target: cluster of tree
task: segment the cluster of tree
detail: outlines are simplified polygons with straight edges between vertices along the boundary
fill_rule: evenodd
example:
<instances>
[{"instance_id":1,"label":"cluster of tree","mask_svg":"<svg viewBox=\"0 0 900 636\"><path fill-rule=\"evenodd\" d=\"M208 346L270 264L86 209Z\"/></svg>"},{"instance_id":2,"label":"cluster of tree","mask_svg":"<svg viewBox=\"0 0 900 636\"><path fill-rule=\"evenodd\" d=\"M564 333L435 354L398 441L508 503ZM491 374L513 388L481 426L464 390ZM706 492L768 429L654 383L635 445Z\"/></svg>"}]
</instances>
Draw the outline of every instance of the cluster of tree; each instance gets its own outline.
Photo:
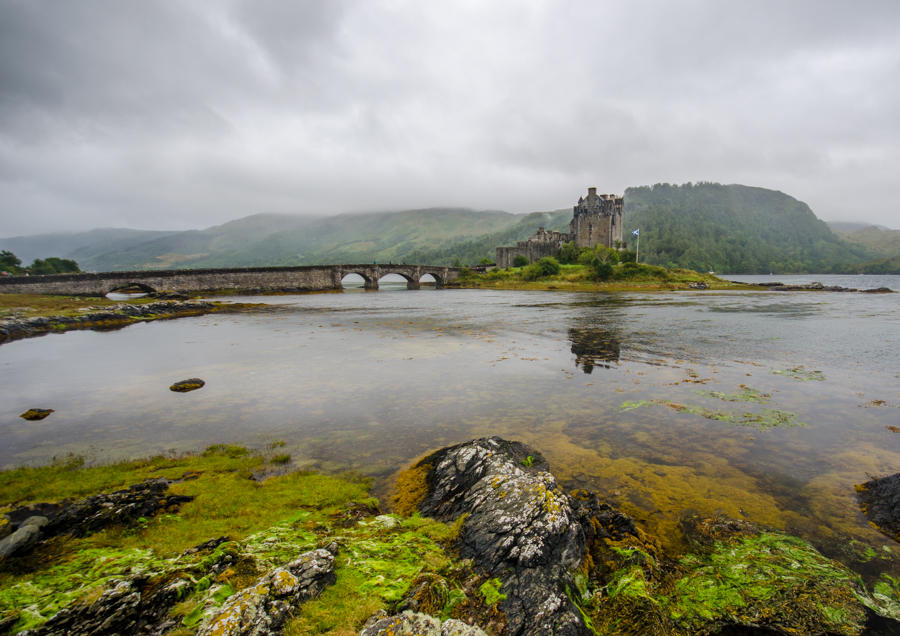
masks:
<instances>
[{"instance_id":1,"label":"cluster of tree","mask_svg":"<svg viewBox=\"0 0 900 636\"><path fill-rule=\"evenodd\" d=\"M31 265L23 267L20 259L13 252L6 250L0 251L0 271L15 275L40 275L66 273L77 273L81 271L76 261L54 257L50 257L45 259L35 259Z\"/></svg>"},{"instance_id":2,"label":"cluster of tree","mask_svg":"<svg viewBox=\"0 0 900 636\"><path fill-rule=\"evenodd\" d=\"M681 185L661 184L626 189L625 197L625 235L630 237L633 229L640 228L640 262L665 266L731 273L814 272L825 273L839 271L848 264L863 262L871 258L864 248L846 243L834 234L825 223L817 218L806 204L778 191L737 185L724 185L713 183L689 183Z\"/></svg>"}]
</instances>

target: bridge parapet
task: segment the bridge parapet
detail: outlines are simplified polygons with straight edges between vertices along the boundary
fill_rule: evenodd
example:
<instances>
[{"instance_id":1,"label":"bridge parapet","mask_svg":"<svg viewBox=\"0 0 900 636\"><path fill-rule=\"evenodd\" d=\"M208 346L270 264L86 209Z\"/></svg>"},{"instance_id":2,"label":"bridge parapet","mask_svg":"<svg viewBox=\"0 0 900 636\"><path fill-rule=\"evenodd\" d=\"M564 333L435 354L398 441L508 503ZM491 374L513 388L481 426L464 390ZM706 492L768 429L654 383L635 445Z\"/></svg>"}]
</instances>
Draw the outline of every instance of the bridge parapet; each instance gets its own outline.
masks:
<instances>
[{"instance_id":1,"label":"bridge parapet","mask_svg":"<svg viewBox=\"0 0 900 636\"><path fill-rule=\"evenodd\" d=\"M104 296L112 291L134 286L150 291L199 292L218 292L223 291L253 293L326 291L342 289L342 277L355 272L363 277L367 289L378 289L378 280L388 274L398 273L405 278L409 289L418 289L423 275L432 274L438 288L456 279L460 272L459 268L420 265L366 264L362 265L332 265L180 270L147 270L132 272L116 272L4 277L0 278L0 293L24 293L84 296Z\"/></svg>"}]
</instances>

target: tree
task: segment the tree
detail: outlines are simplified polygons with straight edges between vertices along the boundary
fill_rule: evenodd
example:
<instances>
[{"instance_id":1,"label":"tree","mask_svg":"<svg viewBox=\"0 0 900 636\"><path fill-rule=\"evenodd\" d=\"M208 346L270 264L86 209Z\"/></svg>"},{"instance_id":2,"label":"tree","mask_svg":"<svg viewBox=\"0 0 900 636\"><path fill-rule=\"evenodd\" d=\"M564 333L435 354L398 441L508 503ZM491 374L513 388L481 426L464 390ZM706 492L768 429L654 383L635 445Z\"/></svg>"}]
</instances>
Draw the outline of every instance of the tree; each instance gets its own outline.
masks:
<instances>
[{"instance_id":1,"label":"tree","mask_svg":"<svg viewBox=\"0 0 900 636\"><path fill-rule=\"evenodd\" d=\"M21 263L20 259L14 255L11 251L5 250L0 251L0 270L12 273L19 273L22 271L20 267Z\"/></svg>"},{"instance_id":2,"label":"tree","mask_svg":"<svg viewBox=\"0 0 900 636\"><path fill-rule=\"evenodd\" d=\"M68 259L63 259L55 257L50 257L46 259L36 259L27 269L31 274L42 275L64 273L77 273L81 271L76 261Z\"/></svg>"},{"instance_id":3,"label":"tree","mask_svg":"<svg viewBox=\"0 0 900 636\"><path fill-rule=\"evenodd\" d=\"M523 267L529 264L528 258L521 254L517 254L513 260L513 267Z\"/></svg>"}]
</instances>

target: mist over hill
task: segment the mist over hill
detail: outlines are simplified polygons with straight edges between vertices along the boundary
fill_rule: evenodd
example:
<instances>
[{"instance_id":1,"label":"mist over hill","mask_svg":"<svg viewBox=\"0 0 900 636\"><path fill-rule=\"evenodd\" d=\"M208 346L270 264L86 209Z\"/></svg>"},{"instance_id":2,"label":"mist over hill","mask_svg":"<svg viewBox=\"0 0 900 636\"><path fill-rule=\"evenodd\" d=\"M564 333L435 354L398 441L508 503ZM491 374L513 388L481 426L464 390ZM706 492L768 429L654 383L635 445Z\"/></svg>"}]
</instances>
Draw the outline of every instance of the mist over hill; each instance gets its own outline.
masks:
<instances>
[{"instance_id":1,"label":"mist over hill","mask_svg":"<svg viewBox=\"0 0 900 636\"><path fill-rule=\"evenodd\" d=\"M569 208L526 214L456 208L437 208L321 217L257 214L201 230L160 232L119 229L103 229L71 234L50 234L0 239L0 249L11 250L24 261L55 256L76 260L85 271L233 267L365 262L452 263L474 264L484 258L493 260L497 245L511 245L532 235L538 227L566 231L573 211ZM632 230L640 228L641 262L725 273L842 272L890 272L900 264L900 231L866 227L842 229L840 236L818 219L806 204L782 192L749 186L702 183L677 185L665 184L627 188L625 195L625 235L634 250Z\"/></svg>"}]
</instances>

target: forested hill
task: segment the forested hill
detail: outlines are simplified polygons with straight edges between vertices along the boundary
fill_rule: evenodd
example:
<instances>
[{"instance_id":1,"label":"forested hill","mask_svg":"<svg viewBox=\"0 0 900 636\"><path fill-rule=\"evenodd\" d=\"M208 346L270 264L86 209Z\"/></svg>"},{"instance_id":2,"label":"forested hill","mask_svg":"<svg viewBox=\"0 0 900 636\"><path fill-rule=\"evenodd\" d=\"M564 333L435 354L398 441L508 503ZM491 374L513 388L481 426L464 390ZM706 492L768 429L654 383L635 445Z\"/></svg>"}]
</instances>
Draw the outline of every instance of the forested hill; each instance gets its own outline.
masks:
<instances>
[{"instance_id":1,"label":"forested hill","mask_svg":"<svg viewBox=\"0 0 900 636\"><path fill-rule=\"evenodd\" d=\"M111 271L170 268L232 267L365 262L399 262L447 265L454 263L473 264L494 258L496 246L511 245L534 234L538 227L567 231L573 208L523 214L455 208L438 208L322 217L258 214L201 230L174 232L145 232L133 230L97 230L76 234L53 234L0 239L0 250L9 250L24 261L52 256L75 260L84 271ZM836 236L805 204L781 192L746 186L705 183L635 187L626 190L624 219L629 247L636 247L630 231L641 228L640 257L642 262L724 273L847 272L886 272L900 267L893 243L886 239L878 243Z\"/></svg>"},{"instance_id":2,"label":"forested hill","mask_svg":"<svg viewBox=\"0 0 900 636\"><path fill-rule=\"evenodd\" d=\"M818 219L806 204L778 191L755 187L709 183L679 185L661 184L626 189L625 197L625 232L630 240L633 229L640 228L640 260L645 263L727 273L812 272L824 273L843 270L848 264L868 260L872 255L864 247L845 243L831 231L825 222Z\"/></svg>"}]
</instances>

